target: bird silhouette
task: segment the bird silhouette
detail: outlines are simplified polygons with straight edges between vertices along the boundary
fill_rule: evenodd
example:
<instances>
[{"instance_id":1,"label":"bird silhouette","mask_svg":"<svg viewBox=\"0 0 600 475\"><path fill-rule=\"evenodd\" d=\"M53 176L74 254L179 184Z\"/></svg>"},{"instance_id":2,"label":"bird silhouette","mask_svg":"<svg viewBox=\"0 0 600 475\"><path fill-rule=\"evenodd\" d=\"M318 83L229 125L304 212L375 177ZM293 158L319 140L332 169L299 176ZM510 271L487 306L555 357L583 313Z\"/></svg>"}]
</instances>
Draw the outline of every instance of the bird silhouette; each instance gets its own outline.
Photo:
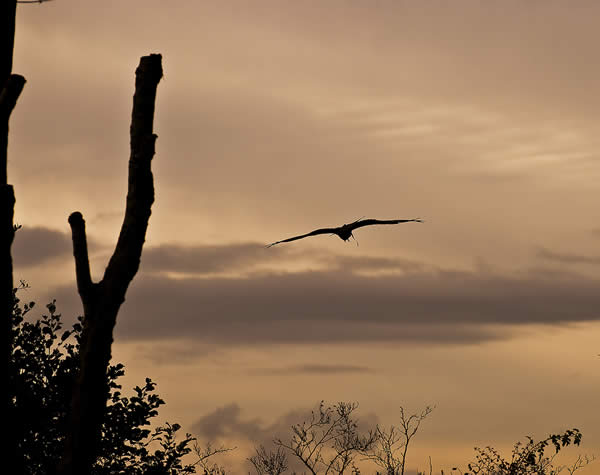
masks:
<instances>
[{"instance_id":1,"label":"bird silhouette","mask_svg":"<svg viewBox=\"0 0 600 475\"><path fill-rule=\"evenodd\" d=\"M296 236L269 244L267 247L271 247L277 244L283 243L323 234L334 234L344 241L348 241L351 237L355 239L353 235L353 231L358 228L371 225L396 224L410 222L417 222L421 223L424 221L420 219L396 219L390 220L364 219L360 219L348 224L333 228L320 228L305 234Z\"/></svg>"}]
</instances>

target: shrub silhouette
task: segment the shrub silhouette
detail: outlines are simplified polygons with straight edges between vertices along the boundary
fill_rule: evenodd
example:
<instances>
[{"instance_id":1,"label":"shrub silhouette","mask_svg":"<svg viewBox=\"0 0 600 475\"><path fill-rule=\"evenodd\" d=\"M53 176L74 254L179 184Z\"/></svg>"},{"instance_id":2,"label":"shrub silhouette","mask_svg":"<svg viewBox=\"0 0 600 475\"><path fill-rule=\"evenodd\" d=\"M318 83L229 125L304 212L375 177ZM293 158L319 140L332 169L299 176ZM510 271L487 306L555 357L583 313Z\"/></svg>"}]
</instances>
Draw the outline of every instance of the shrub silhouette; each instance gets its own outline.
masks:
<instances>
[{"instance_id":1,"label":"shrub silhouette","mask_svg":"<svg viewBox=\"0 0 600 475\"><path fill-rule=\"evenodd\" d=\"M17 456L22 459L25 473L46 474L53 473L63 450L72 385L79 366L79 347L82 331L81 318L68 330L62 330L61 314L57 313L55 301L46 306L46 312L37 320L28 322L25 317L35 306L34 302L22 304L16 296L12 316L13 349L9 364L9 385L13 412L20 423L13 428L15 432L10 436L16 438ZM92 468L92 474L176 474L195 473L195 464L184 464L181 459L191 452L194 439L188 434L181 440L177 441L178 424L166 424L153 430L149 428L152 418L158 415L158 408L165 403L156 393L156 384L146 377L144 384L134 388L131 396L124 395L118 380L125 372L123 363L109 365L106 382L109 388L109 399L102 423L98 455Z\"/></svg>"}]
</instances>

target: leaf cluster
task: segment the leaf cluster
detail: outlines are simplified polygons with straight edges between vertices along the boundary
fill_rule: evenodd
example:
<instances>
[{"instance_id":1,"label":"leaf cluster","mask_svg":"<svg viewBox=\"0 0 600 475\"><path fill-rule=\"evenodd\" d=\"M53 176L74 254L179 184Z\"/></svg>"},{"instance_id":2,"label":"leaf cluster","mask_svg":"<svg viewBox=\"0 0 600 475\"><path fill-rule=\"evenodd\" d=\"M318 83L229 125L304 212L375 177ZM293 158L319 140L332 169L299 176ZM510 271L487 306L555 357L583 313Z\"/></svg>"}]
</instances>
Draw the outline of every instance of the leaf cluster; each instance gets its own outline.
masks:
<instances>
[{"instance_id":1,"label":"leaf cluster","mask_svg":"<svg viewBox=\"0 0 600 475\"><path fill-rule=\"evenodd\" d=\"M537 442L531 437L527 435L527 443L517 442L513 447L511 459L506 461L497 450L491 447L480 448L476 447L476 460L468 465L468 470L464 475L488 474L493 475L524 475L528 474L547 475L554 475L562 471L561 467L554 466L553 462L555 457L561 449L571 444L579 446L583 434L575 428L566 431L561 434L551 434L547 438ZM554 453L546 454L547 449L554 449Z\"/></svg>"}]
</instances>

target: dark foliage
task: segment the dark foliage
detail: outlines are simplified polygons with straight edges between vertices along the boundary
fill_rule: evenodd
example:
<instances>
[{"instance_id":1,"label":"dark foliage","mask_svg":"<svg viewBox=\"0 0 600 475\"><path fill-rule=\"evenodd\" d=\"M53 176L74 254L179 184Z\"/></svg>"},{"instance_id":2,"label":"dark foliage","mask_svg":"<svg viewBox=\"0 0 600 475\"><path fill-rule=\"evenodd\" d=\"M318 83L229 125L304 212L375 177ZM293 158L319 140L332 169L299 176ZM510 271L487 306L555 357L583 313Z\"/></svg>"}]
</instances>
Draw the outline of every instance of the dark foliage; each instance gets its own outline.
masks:
<instances>
[{"instance_id":1,"label":"dark foliage","mask_svg":"<svg viewBox=\"0 0 600 475\"><path fill-rule=\"evenodd\" d=\"M468 464L469 471L463 475L477 474L518 475L532 474L543 475L554 475L566 468L571 473L582 466L576 467L558 467L553 464L554 458L561 449L571 444L579 446L583 434L575 428L566 431L561 434L551 434L547 438L537 442L527 435L527 443L517 442L513 448L511 460L504 459L497 450L489 446L484 449L476 447L476 461ZM554 453L546 454L546 449L554 449Z\"/></svg>"},{"instance_id":2,"label":"dark foliage","mask_svg":"<svg viewBox=\"0 0 600 475\"><path fill-rule=\"evenodd\" d=\"M82 330L81 319L68 330L62 330L61 316L57 311L54 301L46 306L47 311L38 320L28 321L25 317L34 307L34 301L22 305L16 296L12 317L12 329L14 341L12 356L9 362L12 408L16 420L20 421L12 435L17 441L16 445L26 473L45 474L53 473L61 455L65 438L66 422L71 396L72 385L79 365L79 346ZM134 395L127 397L122 394L118 378L124 374L124 365L116 364L108 367L107 380L110 394L103 422L98 457L93 467L93 474L162 474L166 475L195 473L194 464L184 465L182 457L191 452L190 444L194 440L188 433L182 441L177 441L176 434L181 427L177 424L167 424L152 431L149 427L151 419L158 415L158 408L165 403L155 392L156 385L147 377L143 386L134 388Z\"/></svg>"}]
</instances>

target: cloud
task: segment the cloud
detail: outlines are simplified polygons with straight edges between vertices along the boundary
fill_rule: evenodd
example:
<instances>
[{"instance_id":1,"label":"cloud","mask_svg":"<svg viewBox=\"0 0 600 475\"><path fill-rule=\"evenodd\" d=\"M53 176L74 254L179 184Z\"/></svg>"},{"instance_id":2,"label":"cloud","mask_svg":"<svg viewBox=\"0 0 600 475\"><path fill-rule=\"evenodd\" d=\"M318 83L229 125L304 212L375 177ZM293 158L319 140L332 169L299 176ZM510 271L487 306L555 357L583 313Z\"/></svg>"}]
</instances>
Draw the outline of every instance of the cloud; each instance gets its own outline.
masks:
<instances>
[{"instance_id":1,"label":"cloud","mask_svg":"<svg viewBox=\"0 0 600 475\"><path fill-rule=\"evenodd\" d=\"M241 420L241 409L238 404L233 403L216 409L212 412L200 418L197 422L192 425L192 431L211 440L233 436L237 437L241 436L249 440L264 440L265 436L268 431L260 419Z\"/></svg>"},{"instance_id":2,"label":"cloud","mask_svg":"<svg viewBox=\"0 0 600 475\"><path fill-rule=\"evenodd\" d=\"M283 252L278 249L273 252L267 251L264 244L256 243L238 243L240 244L186 246L175 244L166 244L146 249L143 256L142 267L145 271L158 272L200 273L199 274L223 272L250 268L259 263L271 261L275 258L280 256Z\"/></svg>"},{"instance_id":3,"label":"cloud","mask_svg":"<svg viewBox=\"0 0 600 475\"><path fill-rule=\"evenodd\" d=\"M537 252L537 256L543 259L560 263L567 264L589 264L596 265L600 264L600 256L590 256L574 254L562 253L558 253L544 248L540 248Z\"/></svg>"},{"instance_id":4,"label":"cloud","mask_svg":"<svg viewBox=\"0 0 600 475\"><path fill-rule=\"evenodd\" d=\"M315 374L328 375L352 373L372 373L374 370L368 367L356 365L338 364L305 364L301 365L298 365L280 368L257 370L257 372L264 374Z\"/></svg>"},{"instance_id":5,"label":"cloud","mask_svg":"<svg viewBox=\"0 0 600 475\"><path fill-rule=\"evenodd\" d=\"M41 226L30 227L25 225L16 232L12 250L15 267L30 267L45 264L51 261L57 261L61 259L71 258L72 254L72 242L70 234L53 229ZM96 240L88 236L88 247L90 254L101 247Z\"/></svg>"},{"instance_id":6,"label":"cloud","mask_svg":"<svg viewBox=\"0 0 600 475\"><path fill-rule=\"evenodd\" d=\"M150 249L149 269L139 274L131 285L118 319L116 337L123 340L193 340L196 344L247 345L307 343L389 342L447 344L470 344L510 337L516 326L524 324L565 324L600 319L600 297L597 279L555 269L532 269L505 275L496 274L482 266L472 271L436 269L421 263L398 258L332 256L316 253L309 270L283 272L273 269L247 270L260 261L263 250L254 243L228 246L183 248L173 247ZM80 304L73 289L65 287L54 292L64 315L80 313ZM196 276L173 277L160 271L180 269L209 273ZM209 274L229 266L246 271L239 276ZM281 249L281 257L300 260L301 254ZM316 367L295 370L320 371ZM213 250L221 259L209 257Z\"/></svg>"},{"instance_id":7,"label":"cloud","mask_svg":"<svg viewBox=\"0 0 600 475\"><path fill-rule=\"evenodd\" d=\"M408 272L422 271L426 269L426 265L424 263L409 259L394 257L368 256L328 255L319 257L329 268L339 269L340 271L355 272L367 271L374 272L385 272L389 271Z\"/></svg>"},{"instance_id":8,"label":"cloud","mask_svg":"<svg viewBox=\"0 0 600 475\"><path fill-rule=\"evenodd\" d=\"M16 266L28 267L44 263L54 258L68 256L72 251L71 237L65 233L53 229L42 227L30 227L24 226L16 232L14 243L12 247L13 258Z\"/></svg>"},{"instance_id":9,"label":"cloud","mask_svg":"<svg viewBox=\"0 0 600 475\"><path fill-rule=\"evenodd\" d=\"M292 262L311 262L314 266L348 272L398 272L423 270L425 267L423 263L404 258L394 257L368 256L357 256L326 254L319 250L284 246L268 248L262 243L248 242L243 243L204 245L165 244L145 249L141 266L142 270L152 273L171 273L205 275L236 272L247 272Z\"/></svg>"},{"instance_id":10,"label":"cloud","mask_svg":"<svg viewBox=\"0 0 600 475\"><path fill-rule=\"evenodd\" d=\"M267 423L259 418L249 419L243 419L241 407L236 403L232 403L225 406L220 407L198 419L191 427L192 432L209 440L216 440L226 438L231 438L237 440L243 439L253 442L257 447L259 444L270 445L274 438L280 438L284 441L292 436L291 426L310 420L312 410L318 411L318 405L311 409L295 409L277 417L272 423ZM374 427L377 423L377 418L373 413L363 416L355 415L361 429L367 430Z\"/></svg>"},{"instance_id":11,"label":"cloud","mask_svg":"<svg viewBox=\"0 0 600 475\"><path fill-rule=\"evenodd\" d=\"M181 341L171 342L165 341L158 342L154 341L152 345L139 345L135 351L135 358L140 360L147 361L157 367L165 365L182 367L183 366L196 364L199 359L204 359L219 356L221 350L218 346L208 343L201 343L197 344L189 343L182 346Z\"/></svg>"}]
</instances>

